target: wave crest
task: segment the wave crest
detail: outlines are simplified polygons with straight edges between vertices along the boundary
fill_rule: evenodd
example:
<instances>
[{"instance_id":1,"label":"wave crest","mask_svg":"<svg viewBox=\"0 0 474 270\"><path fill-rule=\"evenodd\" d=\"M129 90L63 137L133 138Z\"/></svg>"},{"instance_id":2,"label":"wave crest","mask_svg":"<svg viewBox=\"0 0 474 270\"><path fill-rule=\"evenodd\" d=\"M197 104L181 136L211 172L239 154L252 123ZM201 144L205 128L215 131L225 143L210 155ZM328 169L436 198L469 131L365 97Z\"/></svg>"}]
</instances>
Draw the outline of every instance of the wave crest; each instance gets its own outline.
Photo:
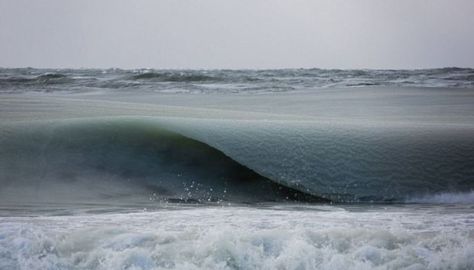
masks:
<instances>
[{"instance_id":1,"label":"wave crest","mask_svg":"<svg viewBox=\"0 0 474 270\"><path fill-rule=\"evenodd\" d=\"M218 78L197 73L189 72L146 72L131 76L132 80L145 80L165 82L194 82L213 81L217 81Z\"/></svg>"}]
</instances>

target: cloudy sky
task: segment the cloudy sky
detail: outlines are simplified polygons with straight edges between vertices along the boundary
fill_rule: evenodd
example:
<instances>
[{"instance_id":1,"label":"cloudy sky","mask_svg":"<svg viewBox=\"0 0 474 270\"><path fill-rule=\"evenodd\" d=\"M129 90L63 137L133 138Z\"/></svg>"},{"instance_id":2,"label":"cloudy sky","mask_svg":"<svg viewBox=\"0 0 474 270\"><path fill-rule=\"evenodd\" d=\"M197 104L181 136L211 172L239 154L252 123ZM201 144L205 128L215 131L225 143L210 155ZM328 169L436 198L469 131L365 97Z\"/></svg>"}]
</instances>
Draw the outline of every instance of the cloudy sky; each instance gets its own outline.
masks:
<instances>
[{"instance_id":1,"label":"cloudy sky","mask_svg":"<svg viewBox=\"0 0 474 270\"><path fill-rule=\"evenodd\" d=\"M119 0L0 0L0 67L89 67L106 68L110 67L131 68L143 67L158 68L274 68L297 67L343 68L418 68L451 66L474 67L474 0L131 0L127 1Z\"/></svg>"}]
</instances>

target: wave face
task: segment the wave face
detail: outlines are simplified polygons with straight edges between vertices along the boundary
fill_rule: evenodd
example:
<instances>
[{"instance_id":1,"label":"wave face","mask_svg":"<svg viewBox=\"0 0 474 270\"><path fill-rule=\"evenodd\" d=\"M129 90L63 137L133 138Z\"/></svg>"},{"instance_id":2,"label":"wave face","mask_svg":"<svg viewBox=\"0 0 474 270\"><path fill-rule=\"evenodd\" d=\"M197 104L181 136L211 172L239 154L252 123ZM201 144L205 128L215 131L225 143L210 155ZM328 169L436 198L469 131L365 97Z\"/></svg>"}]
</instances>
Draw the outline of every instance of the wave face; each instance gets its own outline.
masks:
<instances>
[{"instance_id":1,"label":"wave face","mask_svg":"<svg viewBox=\"0 0 474 270\"><path fill-rule=\"evenodd\" d=\"M401 88L368 87L336 89L316 89L311 82L324 74L333 79L340 75L352 80L364 76L377 80L385 80L382 71L346 71L304 70L251 71L69 70L47 70L21 69L17 70L2 70L2 78L31 77L35 80L54 81L73 80L73 83L48 83L46 88L16 84L20 93L4 93L0 95L0 159L3 200L34 197L64 199L70 197L111 198L140 196L147 199L186 201L214 201L225 200L242 202L284 200L329 200L333 202L404 202L425 196L464 193L474 190L474 91L470 88ZM431 73L438 81L457 76L467 83L471 69L450 69L408 71L412 75L419 71L421 78ZM277 86L291 85L295 89L311 88L311 90L286 93L254 93L249 88L237 95L224 92L244 86L262 87L263 92L278 91ZM27 93L31 88L41 92L49 87L87 93ZM196 87L224 91L217 93L195 94L175 93L181 91L189 92ZM42 188L42 184L55 180L54 188ZM267 183L260 188L249 179L259 179L255 183ZM400 75L405 71L385 71ZM48 189L54 190L55 195L48 196ZM111 83L118 87L108 92ZM161 93L140 92L144 89ZM104 196L99 193L108 190Z\"/></svg>"},{"instance_id":2,"label":"wave face","mask_svg":"<svg viewBox=\"0 0 474 270\"><path fill-rule=\"evenodd\" d=\"M201 93L246 93L285 92L298 91L318 88L353 87L431 87L468 88L474 86L474 70L466 68L453 68L410 70L341 70L307 69L259 70L159 70L142 69L138 70L122 70L118 69L98 70L89 69L73 70L34 69L30 68L20 69L10 69L0 68L0 92L13 92L13 93L29 91L50 92L55 91L72 92L117 91L131 90L148 92Z\"/></svg>"},{"instance_id":3,"label":"wave face","mask_svg":"<svg viewBox=\"0 0 474 270\"><path fill-rule=\"evenodd\" d=\"M290 187L276 183L231 159L218 150L203 143L166 130L155 124L123 120L104 120L82 121L75 120L60 124L47 124L14 128L21 130L2 137L0 155L0 182L2 186L0 193L0 200L3 204L42 203L95 203L124 202L135 203L153 201L182 202L219 202L224 201L237 202L302 201L321 202L325 200Z\"/></svg>"},{"instance_id":4,"label":"wave face","mask_svg":"<svg viewBox=\"0 0 474 270\"><path fill-rule=\"evenodd\" d=\"M188 120L180 122L171 119L168 124L175 130L219 148L234 159L263 175L281 183L296 183L304 187L307 192L338 202L401 202L410 197L425 194L468 191L474 189L473 177L474 173L474 143L471 130L456 129L448 130L432 128L387 126L382 129L378 127L353 127L307 122L252 121Z\"/></svg>"},{"instance_id":5,"label":"wave face","mask_svg":"<svg viewBox=\"0 0 474 270\"><path fill-rule=\"evenodd\" d=\"M64 120L54 123L38 123L30 125L17 125L3 131L0 158L2 188L0 192L1 201L12 203L32 201L45 201L54 197L54 202L89 201L103 202L110 201L130 202L153 200L179 202L262 202L267 201L402 202L421 195L445 192L460 192L474 189L472 178L474 174L474 142L468 133L453 131L445 133L413 129L404 131L393 128L381 131L316 126L307 123L232 121L141 117L80 120Z\"/></svg>"}]
</instances>

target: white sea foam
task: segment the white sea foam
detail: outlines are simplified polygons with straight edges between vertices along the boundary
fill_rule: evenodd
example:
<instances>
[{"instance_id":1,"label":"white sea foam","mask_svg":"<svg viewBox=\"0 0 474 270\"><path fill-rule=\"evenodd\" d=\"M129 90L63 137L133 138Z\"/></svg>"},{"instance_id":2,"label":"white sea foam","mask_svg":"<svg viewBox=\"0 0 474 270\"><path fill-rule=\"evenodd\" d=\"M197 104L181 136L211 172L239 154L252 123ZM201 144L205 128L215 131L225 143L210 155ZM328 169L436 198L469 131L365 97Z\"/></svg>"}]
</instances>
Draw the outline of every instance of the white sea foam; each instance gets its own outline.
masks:
<instances>
[{"instance_id":1,"label":"white sea foam","mask_svg":"<svg viewBox=\"0 0 474 270\"><path fill-rule=\"evenodd\" d=\"M154 212L53 217L9 217L0 219L0 269L474 269L474 233L472 227L474 216L465 208L450 209L441 207L352 207L348 209L333 207L283 207L265 209L238 207L208 208L197 208L178 210L162 210Z\"/></svg>"}]
</instances>

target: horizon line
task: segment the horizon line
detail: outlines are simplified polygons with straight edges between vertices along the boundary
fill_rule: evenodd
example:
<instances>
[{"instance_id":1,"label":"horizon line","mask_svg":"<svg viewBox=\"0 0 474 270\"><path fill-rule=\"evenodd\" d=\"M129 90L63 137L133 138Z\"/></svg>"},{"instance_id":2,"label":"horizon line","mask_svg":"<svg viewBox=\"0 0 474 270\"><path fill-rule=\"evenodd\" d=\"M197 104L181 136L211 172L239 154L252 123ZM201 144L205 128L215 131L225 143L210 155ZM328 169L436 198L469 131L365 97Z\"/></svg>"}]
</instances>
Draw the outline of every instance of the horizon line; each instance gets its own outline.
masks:
<instances>
[{"instance_id":1,"label":"horizon line","mask_svg":"<svg viewBox=\"0 0 474 270\"><path fill-rule=\"evenodd\" d=\"M267 68L199 68L188 68L184 67L180 68L152 67L126 67L128 68L120 67L36 67L30 66L16 67L0 66L0 69L18 69L59 70L122 70L126 71L135 70L154 70L183 71L187 71L191 70L198 71L211 71L215 70L230 71L244 70L253 71L276 70L388 70L408 70L412 71L419 70L429 70L452 69L474 69L474 67L450 66L428 67L404 68L334 68L312 67L289 67Z\"/></svg>"}]
</instances>

